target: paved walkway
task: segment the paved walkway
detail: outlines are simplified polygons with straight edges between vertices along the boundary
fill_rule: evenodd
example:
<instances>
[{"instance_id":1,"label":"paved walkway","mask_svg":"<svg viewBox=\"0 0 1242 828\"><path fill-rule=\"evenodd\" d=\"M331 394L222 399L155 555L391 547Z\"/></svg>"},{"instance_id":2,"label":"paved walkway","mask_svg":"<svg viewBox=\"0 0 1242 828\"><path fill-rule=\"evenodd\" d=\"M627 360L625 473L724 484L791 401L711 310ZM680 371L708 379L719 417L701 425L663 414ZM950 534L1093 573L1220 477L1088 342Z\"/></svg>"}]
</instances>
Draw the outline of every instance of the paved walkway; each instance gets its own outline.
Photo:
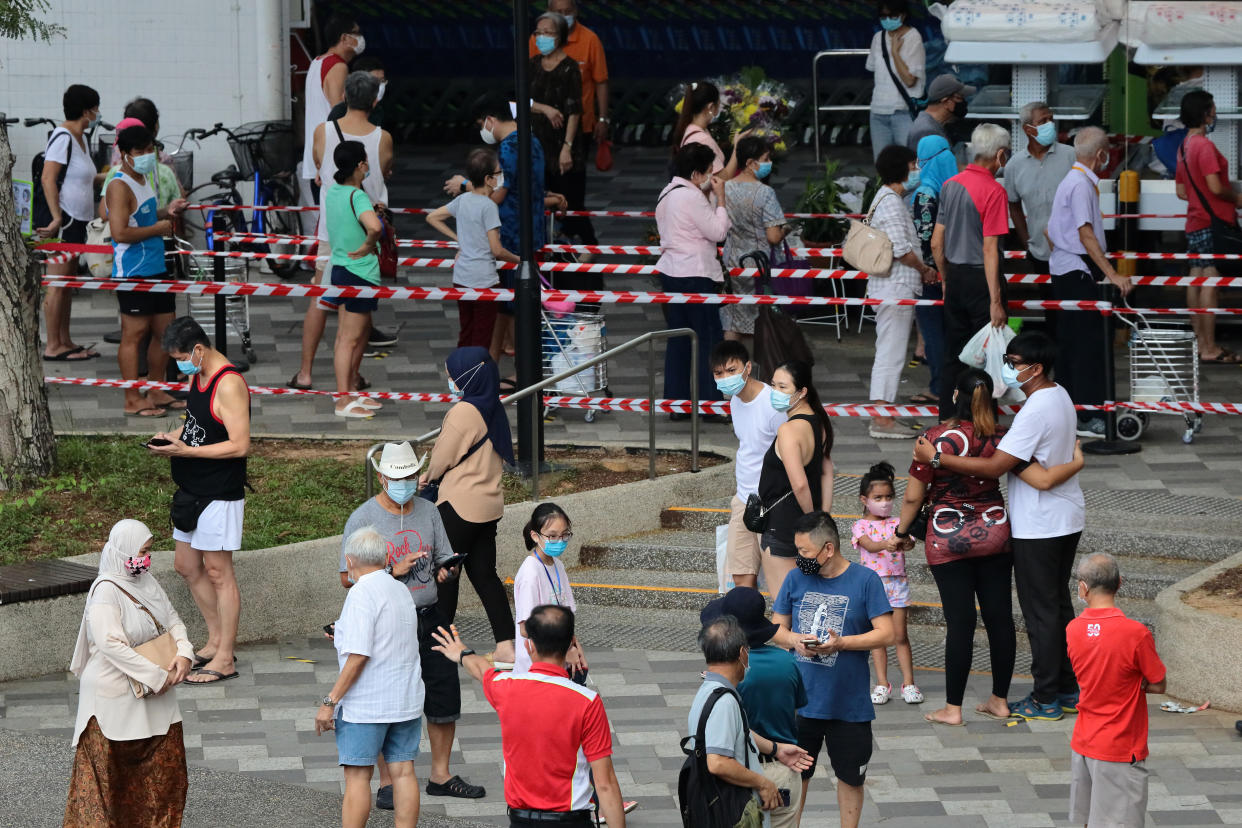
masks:
<instances>
[{"instance_id":1,"label":"paved walkway","mask_svg":"<svg viewBox=\"0 0 1242 828\"><path fill-rule=\"evenodd\" d=\"M312 724L317 702L336 678L335 653L322 637L243 648L240 678L215 687L179 689L189 760L194 769L187 825L245 825L262 812L289 826L325 825L335 822L342 780L331 735L315 736ZM869 769L863 823L891 826L1066 826L1070 732L1074 722L1004 724L969 716L966 728L935 728L922 721L921 714L943 700L943 675L920 669L917 678L929 701L917 707L893 701L878 710L874 727L877 749ZM677 825L676 776L683 757L678 746L703 662L693 650L694 613L650 610L637 625L632 613L591 608L583 616L582 639L587 642L593 682L602 694L615 731L614 760L626 796L642 803L628 823L638 826ZM1242 741L1233 730L1233 716L1211 710L1187 716L1160 712L1158 696L1151 699L1150 826L1242 824ZM0 776L6 790L26 789L35 775L48 780L21 798L0 797L0 825L58 825L24 817L34 796L44 811L63 807L71 754L68 743L76 707L76 681L64 673L0 686ZM439 826L438 817L460 817L491 825L505 825L498 724L476 683L463 680L463 713L452 758L454 770L489 789L485 799L472 802L423 797L424 824ZM808 828L836 825L835 795L822 770L813 782L805 823ZM481 613L462 613L463 632L470 643L490 645ZM980 674L971 677L966 700L984 698L990 689L990 677ZM1029 691L1029 679L1017 678L1014 698ZM916 658L939 642L916 642ZM421 778L428 770L426 757L416 763ZM391 824L385 816L371 824Z\"/></svg>"}]
</instances>

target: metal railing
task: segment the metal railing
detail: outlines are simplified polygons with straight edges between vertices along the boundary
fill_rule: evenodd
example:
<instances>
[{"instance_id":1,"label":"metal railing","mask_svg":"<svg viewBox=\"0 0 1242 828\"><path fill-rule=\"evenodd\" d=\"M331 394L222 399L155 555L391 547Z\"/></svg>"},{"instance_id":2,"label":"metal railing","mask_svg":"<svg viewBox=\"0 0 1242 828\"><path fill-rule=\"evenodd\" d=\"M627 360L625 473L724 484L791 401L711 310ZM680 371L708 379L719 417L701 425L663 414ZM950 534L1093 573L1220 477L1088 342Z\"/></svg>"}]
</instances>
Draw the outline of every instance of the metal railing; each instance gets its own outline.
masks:
<instances>
[{"instance_id":1,"label":"metal railing","mask_svg":"<svg viewBox=\"0 0 1242 828\"><path fill-rule=\"evenodd\" d=\"M655 419L657 412L654 404L656 383L655 342L687 335L691 340L690 380L691 390L691 471L697 473L699 469L699 418L697 414L699 399L698 374L698 334L689 327L649 332L583 361L561 372L507 396L502 401L504 405L515 403L611 358L632 350L644 344L648 345L648 393L649 480L656 478L656 438ZM381 450L386 443L376 443L369 448L364 459L364 469L367 499L374 497L374 479L372 459L376 452ZM536 458L531 465L532 500L539 500L540 459ZM437 428L410 441L415 447L438 436L442 429ZM537 414L532 420L532 446L539 446L538 433L541 416Z\"/></svg>"},{"instance_id":2,"label":"metal railing","mask_svg":"<svg viewBox=\"0 0 1242 828\"><path fill-rule=\"evenodd\" d=\"M821 153L820 146L820 112L855 111L869 111L870 104L821 105L819 90L818 62L825 57L864 57L870 54L869 49L833 49L818 52L812 59L812 100L814 140L816 163L820 162Z\"/></svg>"}]
</instances>

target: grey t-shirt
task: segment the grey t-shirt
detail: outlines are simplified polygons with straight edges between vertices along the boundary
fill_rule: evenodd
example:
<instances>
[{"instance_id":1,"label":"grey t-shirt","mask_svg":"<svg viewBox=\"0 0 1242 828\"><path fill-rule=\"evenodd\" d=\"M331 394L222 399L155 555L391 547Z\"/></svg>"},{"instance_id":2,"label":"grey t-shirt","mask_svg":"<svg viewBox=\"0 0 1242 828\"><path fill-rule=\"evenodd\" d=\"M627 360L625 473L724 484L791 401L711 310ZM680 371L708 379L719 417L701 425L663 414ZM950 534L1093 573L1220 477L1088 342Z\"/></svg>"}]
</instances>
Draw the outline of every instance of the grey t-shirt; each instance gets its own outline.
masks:
<instances>
[{"instance_id":1,"label":"grey t-shirt","mask_svg":"<svg viewBox=\"0 0 1242 828\"><path fill-rule=\"evenodd\" d=\"M1009 202L1021 202L1029 233L1028 251L1036 258L1047 262L1051 253L1048 241L1044 234L1052 211L1054 197L1058 187L1073 165L1075 156L1073 148L1063 144L1054 143L1042 159L1036 159L1025 147L1015 153L1004 169L1004 184Z\"/></svg>"},{"instance_id":2,"label":"grey t-shirt","mask_svg":"<svg viewBox=\"0 0 1242 828\"><path fill-rule=\"evenodd\" d=\"M907 138L907 148L917 151L918 142L924 137L931 135L938 135L948 140L948 136L943 124L938 121L925 110L919 113L912 123Z\"/></svg>"},{"instance_id":3,"label":"grey t-shirt","mask_svg":"<svg viewBox=\"0 0 1242 828\"><path fill-rule=\"evenodd\" d=\"M437 602L437 588L433 563L445 560L454 554L437 509L432 503L420 497L414 498L412 511L403 515L393 514L381 506L377 496L365 502L351 514L345 525L339 567L340 572L346 572L345 542L354 531L369 526L373 527L387 540L389 564L397 561L411 553L425 552L408 574L399 578L408 588L416 606L420 608L431 606Z\"/></svg>"},{"instance_id":4,"label":"grey t-shirt","mask_svg":"<svg viewBox=\"0 0 1242 828\"><path fill-rule=\"evenodd\" d=\"M472 288L489 288L499 283L496 266L488 237L488 231L501 228L498 206L491 198L478 193L467 192L458 196L446 207L456 220L456 230L459 246L453 270L453 285Z\"/></svg>"}]
</instances>

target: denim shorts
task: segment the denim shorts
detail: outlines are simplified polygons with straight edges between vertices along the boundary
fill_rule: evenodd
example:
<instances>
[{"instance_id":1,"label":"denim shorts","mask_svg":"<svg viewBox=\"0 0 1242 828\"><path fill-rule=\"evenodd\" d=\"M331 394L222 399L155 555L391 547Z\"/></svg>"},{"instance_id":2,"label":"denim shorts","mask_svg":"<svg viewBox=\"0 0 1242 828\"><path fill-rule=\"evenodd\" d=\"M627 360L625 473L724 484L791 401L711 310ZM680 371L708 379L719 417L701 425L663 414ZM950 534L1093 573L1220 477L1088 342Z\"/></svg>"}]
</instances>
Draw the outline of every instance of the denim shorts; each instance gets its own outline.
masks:
<instances>
[{"instance_id":1,"label":"denim shorts","mask_svg":"<svg viewBox=\"0 0 1242 828\"><path fill-rule=\"evenodd\" d=\"M376 757L382 754L388 763L412 761L418 756L422 727L422 717L402 722L386 723L353 723L343 720L338 712L335 720L336 742L338 750L338 764L348 766L372 766L376 764Z\"/></svg>"}]
</instances>

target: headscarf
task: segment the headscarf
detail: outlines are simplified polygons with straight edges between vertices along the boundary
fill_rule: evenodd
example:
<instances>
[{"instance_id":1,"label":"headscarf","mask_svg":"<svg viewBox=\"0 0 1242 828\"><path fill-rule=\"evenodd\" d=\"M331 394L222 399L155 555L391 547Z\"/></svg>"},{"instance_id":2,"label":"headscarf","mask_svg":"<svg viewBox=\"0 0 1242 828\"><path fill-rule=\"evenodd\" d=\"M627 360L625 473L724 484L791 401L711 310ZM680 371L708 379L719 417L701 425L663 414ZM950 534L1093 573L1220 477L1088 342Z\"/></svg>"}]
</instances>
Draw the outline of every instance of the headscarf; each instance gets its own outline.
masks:
<instances>
[{"instance_id":1,"label":"headscarf","mask_svg":"<svg viewBox=\"0 0 1242 828\"><path fill-rule=\"evenodd\" d=\"M152 535L148 527L140 521L125 518L115 524L101 553L97 579L92 583L69 670L79 676L85 667L89 656L89 643L87 633L87 615L91 605L101 601L96 592L96 587L103 581L111 581L121 586L128 593L148 607L160 622L166 625L170 616L171 606L163 589L149 571L133 577L126 568L125 562L128 558L138 556L142 547Z\"/></svg>"},{"instance_id":2,"label":"headscarf","mask_svg":"<svg viewBox=\"0 0 1242 828\"><path fill-rule=\"evenodd\" d=\"M958 173L956 159L946 138L939 135L928 135L919 140L917 147L917 155L920 168L920 185L915 192L924 192L937 199L945 182Z\"/></svg>"},{"instance_id":3,"label":"headscarf","mask_svg":"<svg viewBox=\"0 0 1242 828\"><path fill-rule=\"evenodd\" d=\"M486 348L474 346L454 349L445 362L448 374L458 388L462 401L470 403L479 411L488 429L488 435L497 454L507 463L511 465L515 463L512 447L512 437L509 422L500 399L499 370Z\"/></svg>"}]
</instances>

